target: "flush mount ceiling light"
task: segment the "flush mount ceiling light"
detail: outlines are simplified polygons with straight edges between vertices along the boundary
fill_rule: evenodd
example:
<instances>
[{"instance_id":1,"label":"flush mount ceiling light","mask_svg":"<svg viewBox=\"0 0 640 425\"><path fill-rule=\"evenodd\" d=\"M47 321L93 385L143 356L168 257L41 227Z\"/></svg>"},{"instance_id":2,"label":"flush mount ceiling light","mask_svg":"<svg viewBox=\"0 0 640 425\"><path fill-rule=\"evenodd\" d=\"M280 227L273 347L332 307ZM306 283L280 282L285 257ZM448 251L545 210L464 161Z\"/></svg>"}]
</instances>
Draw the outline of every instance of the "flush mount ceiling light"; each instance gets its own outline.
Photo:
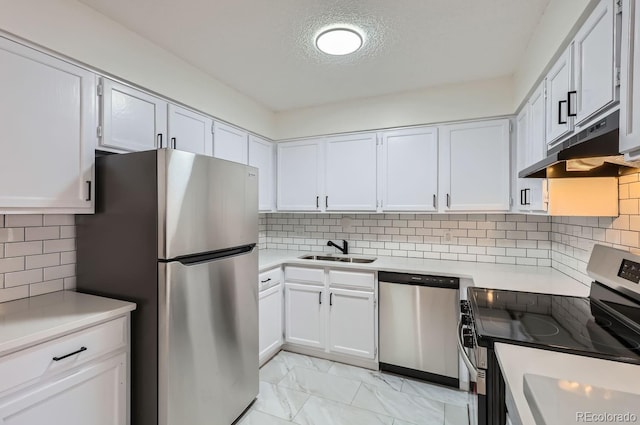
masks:
<instances>
[{"instance_id":1,"label":"flush mount ceiling light","mask_svg":"<svg viewBox=\"0 0 640 425\"><path fill-rule=\"evenodd\" d=\"M346 55L356 51L363 45L363 38L358 32L352 29L344 28L333 28L322 32L316 37L316 47L321 51L327 54L334 55Z\"/></svg>"}]
</instances>

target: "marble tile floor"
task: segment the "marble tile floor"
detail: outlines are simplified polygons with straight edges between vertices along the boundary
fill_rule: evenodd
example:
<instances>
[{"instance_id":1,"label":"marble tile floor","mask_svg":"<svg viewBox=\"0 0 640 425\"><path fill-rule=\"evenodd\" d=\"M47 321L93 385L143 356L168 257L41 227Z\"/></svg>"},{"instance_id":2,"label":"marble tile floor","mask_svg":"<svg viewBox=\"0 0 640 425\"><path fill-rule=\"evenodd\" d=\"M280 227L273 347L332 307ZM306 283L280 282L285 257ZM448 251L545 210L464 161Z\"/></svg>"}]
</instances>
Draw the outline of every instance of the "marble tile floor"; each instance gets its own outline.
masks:
<instances>
[{"instance_id":1,"label":"marble tile floor","mask_svg":"<svg viewBox=\"0 0 640 425\"><path fill-rule=\"evenodd\" d=\"M420 381L325 360L282 351L260 369L260 389L258 398L249 411L238 421L237 425L450 425L468 425L467 405L469 401L468 393Z\"/></svg>"}]
</instances>

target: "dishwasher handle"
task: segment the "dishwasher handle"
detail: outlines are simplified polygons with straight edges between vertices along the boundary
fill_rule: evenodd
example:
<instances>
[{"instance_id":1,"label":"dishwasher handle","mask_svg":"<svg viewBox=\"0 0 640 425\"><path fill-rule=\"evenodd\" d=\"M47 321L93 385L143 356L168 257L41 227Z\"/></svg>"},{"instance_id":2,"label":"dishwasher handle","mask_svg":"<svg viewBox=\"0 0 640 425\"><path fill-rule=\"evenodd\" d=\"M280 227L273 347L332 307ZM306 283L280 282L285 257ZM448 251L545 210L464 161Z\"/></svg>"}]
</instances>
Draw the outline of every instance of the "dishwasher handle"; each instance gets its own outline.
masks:
<instances>
[{"instance_id":1,"label":"dishwasher handle","mask_svg":"<svg viewBox=\"0 0 640 425\"><path fill-rule=\"evenodd\" d=\"M449 289L454 289L458 290L460 286L459 279L458 277L412 274L388 272L379 272L378 277L379 282L385 282L395 284L402 284Z\"/></svg>"}]
</instances>

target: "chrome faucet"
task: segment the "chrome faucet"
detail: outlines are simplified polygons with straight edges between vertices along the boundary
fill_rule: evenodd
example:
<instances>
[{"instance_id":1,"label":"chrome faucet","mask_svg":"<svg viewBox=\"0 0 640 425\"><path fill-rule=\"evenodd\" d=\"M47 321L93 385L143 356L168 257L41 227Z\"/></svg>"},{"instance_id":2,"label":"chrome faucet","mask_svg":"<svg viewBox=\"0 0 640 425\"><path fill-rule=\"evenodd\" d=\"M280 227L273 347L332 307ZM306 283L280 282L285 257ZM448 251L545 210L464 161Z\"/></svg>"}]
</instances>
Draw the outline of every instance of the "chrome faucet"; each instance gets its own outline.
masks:
<instances>
[{"instance_id":1,"label":"chrome faucet","mask_svg":"<svg viewBox=\"0 0 640 425\"><path fill-rule=\"evenodd\" d=\"M345 240L343 240L343 246L341 247L333 242L334 241L329 241L327 242L327 246L332 246L336 248L342 252L342 254L347 255L348 253L348 242Z\"/></svg>"}]
</instances>

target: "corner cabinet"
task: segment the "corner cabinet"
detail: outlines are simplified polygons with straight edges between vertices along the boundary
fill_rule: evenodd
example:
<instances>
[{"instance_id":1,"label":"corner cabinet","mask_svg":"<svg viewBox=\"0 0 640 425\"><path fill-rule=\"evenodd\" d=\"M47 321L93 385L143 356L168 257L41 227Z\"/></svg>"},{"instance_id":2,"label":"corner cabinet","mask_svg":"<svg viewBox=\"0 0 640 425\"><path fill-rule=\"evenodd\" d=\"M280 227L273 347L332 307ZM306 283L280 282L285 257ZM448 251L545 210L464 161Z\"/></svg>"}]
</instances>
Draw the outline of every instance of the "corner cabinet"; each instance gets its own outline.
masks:
<instances>
[{"instance_id":1,"label":"corner cabinet","mask_svg":"<svg viewBox=\"0 0 640 425\"><path fill-rule=\"evenodd\" d=\"M436 211L438 202L437 196L438 188L438 132L436 127L423 127L410 129L381 132L381 164L380 168L381 206L384 211Z\"/></svg>"},{"instance_id":2,"label":"corner cabinet","mask_svg":"<svg viewBox=\"0 0 640 425\"><path fill-rule=\"evenodd\" d=\"M440 212L470 211L502 212L510 210L510 123L508 119L502 119L444 126L440 127L440 180L439 184L440 202Z\"/></svg>"},{"instance_id":3,"label":"corner cabinet","mask_svg":"<svg viewBox=\"0 0 640 425\"><path fill-rule=\"evenodd\" d=\"M101 100L100 114L99 149L122 151L140 151L157 149L167 145L167 102L159 98L144 92L106 78L102 78L98 87L98 95Z\"/></svg>"},{"instance_id":4,"label":"corner cabinet","mask_svg":"<svg viewBox=\"0 0 640 425\"><path fill-rule=\"evenodd\" d=\"M258 168L259 174L259 210L266 212L275 210L275 151L273 142L262 139L256 136L250 135L248 149L248 165Z\"/></svg>"},{"instance_id":5,"label":"corner cabinet","mask_svg":"<svg viewBox=\"0 0 640 425\"><path fill-rule=\"evenodd\" d=\"M2 133L0 164L0 214L11 213L94 213L94 154L97 138L96 75L90 72L5 38L0 37L0 126Z\"/></svg>"}]
</instances>

